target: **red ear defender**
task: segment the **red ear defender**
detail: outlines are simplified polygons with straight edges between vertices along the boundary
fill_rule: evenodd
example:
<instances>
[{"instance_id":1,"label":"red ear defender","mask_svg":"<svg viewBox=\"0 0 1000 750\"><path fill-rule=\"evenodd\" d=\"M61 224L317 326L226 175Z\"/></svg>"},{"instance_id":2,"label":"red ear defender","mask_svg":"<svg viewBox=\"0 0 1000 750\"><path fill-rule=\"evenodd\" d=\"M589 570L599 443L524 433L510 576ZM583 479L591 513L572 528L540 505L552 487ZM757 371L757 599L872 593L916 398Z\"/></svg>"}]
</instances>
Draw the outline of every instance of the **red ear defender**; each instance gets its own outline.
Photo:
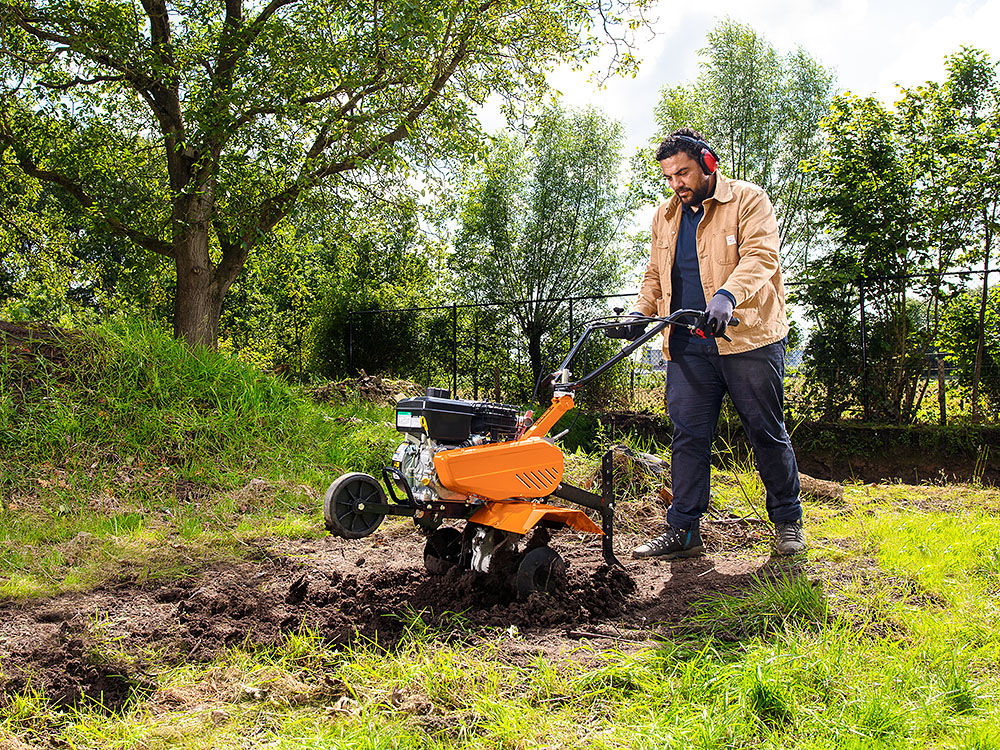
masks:
<instances>
[{"instance_id":1,"label":"red ear defender","mask_svg":"<svg viewBox=\"0 0 1000 750\"><path fill-rule=\"evenodd\" d=\"M718 164L717 158L711 150L707 149L703 149L701 153L701 163L703 170L706 174L712 174L717 170Z\"/></svg>"},{"instance_id":2,"label":"red ear defender","mask_svg":"<svg viewBox=\"0 0 1000 750\"><path fill-rule=\"evenodd\" d=\"M716 171L718 166L718 157L709 145L703 140L696 139L692 137L684 135L673 135L672 138L692 144L699 149L699 155L698 162L705 175L711 175Z\"/></svg>"}]
</instances>

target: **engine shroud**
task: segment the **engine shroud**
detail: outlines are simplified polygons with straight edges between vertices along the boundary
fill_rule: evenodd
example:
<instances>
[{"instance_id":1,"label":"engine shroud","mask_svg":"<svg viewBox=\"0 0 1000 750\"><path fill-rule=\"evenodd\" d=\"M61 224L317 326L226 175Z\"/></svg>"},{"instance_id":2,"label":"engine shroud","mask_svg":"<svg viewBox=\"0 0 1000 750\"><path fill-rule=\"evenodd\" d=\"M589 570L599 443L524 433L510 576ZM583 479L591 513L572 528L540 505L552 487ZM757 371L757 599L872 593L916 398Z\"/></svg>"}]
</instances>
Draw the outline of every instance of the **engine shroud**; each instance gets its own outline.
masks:
<instances>
[{"instance_id":1,"label":"engine shroud","mask_svg":"<svg viewBox=\"0 0 1000 750\"><path fill-rule=\"evenodd\" d=\"M515 439L518 427L518 411L515 407L503 404L426 396L403 399L396 404L396 430L419 437L425 436L440 443L457 445L467 440L473 435L488 435L491 442L499 442Z\"/></svg>"}]
</instances>

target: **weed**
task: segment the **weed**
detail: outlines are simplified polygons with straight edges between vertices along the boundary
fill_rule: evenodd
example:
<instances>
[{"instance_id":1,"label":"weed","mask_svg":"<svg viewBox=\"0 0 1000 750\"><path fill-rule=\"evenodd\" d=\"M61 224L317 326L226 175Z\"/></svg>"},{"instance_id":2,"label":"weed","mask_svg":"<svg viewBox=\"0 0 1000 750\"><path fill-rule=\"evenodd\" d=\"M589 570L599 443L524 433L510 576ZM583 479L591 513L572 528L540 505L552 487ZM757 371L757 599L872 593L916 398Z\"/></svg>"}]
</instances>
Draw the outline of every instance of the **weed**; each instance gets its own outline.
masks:
<instances>
[{"instance_id":1,"label":"weed","mask_svg":"<svg viewBox=\"0 0 1000 750\"><path fill-rule=\"evenodd\" d=\"M772 672L765 673L761 665L758 664L745 675L742 688L742 697L744 709L754 720L758 721L765 727L772 730L790 721L793 715L790 696Z\"/></svg>"},{"instance_id":2,"label":"weed","mask_svg":"<svg viewBox=\"0 0 1000 750\"><path fill-rule=\"evenodd\" d=\"M690 624L703 631L734 640L741 638L773 634L790 625L801 627L820 627L827 622L828 612L826 599L819 581L812 581L802 574L789 575L783 571L779 577L754 576L753 582L745 594L737 596L724 595L704 600L696 604L696 610L688 620Z\"/></svg>"},{"instance_id":3,"label":"weed","mask_svg":"<svg viewBox=\"0 0 1000 750\"><path fill-rule=\"evenodd\" d=\"M953 662L947 670L943 681L941 697L952 712L959 715L967 715L975 712L977 700L975 688L966 669Z\"/></svg>"}]
</instances>

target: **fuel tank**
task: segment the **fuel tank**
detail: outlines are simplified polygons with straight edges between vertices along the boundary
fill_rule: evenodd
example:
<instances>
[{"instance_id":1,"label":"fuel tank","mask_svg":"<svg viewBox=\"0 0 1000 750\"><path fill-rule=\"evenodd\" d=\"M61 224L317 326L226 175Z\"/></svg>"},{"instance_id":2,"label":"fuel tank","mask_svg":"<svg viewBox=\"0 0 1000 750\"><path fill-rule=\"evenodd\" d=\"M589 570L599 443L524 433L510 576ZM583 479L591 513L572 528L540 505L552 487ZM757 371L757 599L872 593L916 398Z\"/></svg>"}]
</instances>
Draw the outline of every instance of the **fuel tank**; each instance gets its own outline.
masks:
<instances>
[{"instance_id":1,"label":"fuel tank","mask_svg":"<svg viewBox=\"0 0 1000 750\"><path fill-rule=\"evenodd\" d=\"M434 466L441 484L451 490L475 495L492 500L502 500L512 498L542 498L551 495L562 480L564 469L563 453L558 447L542 438L525 438L514 442L491 443L479 446L440 451L434 454Z\"/></svg>"}]
</instances>

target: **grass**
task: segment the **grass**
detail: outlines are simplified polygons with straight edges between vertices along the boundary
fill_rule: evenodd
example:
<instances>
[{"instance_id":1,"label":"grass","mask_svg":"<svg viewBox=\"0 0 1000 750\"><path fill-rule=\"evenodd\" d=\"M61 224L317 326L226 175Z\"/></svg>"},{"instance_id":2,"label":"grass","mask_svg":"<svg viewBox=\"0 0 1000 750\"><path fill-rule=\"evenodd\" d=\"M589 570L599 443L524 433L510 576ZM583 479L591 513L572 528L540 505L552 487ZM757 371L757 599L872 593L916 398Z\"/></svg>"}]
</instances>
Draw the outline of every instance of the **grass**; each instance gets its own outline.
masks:
<instances>
[{"instance_id":1,"label":"grass","mask_svg":"<svg viewBox=\"0 0 1000 750\"><path fill-rule=\"evenodd\" d=\"M737 595L704 599L673 629L651 627L657 642L529 656L534 636L509 628L474 628L460 612L429 625L421 611L403 611L403 637L392 644L361 640L339 646L306 629L290 632L274 647L243 643L206 662L188 662L120 641L107 618L95 614L85 621L91 664L143 666L147 680L121 708L90 700L59 707L34 686L0 696L0 747L95 748L638 748L998 748L1000 739L1000 491L979 486L853 485L840 501L806 503L806 527L813 549L782 575L756 577ZM0 597L22 599L93 587L110 578L149 580L187 575L218 557L246 557L247 542L277 536L301 538L323 533L319 495L333 476L346 469L370 470L395 443L388 410L359 405L316 407L293 388L205 351L192 353L143 328L111 328L64 342L62 363L37 351L5 351L0 359L0 489ZM759 514L760 482L748 464L715 475L716 506L739 517ZM636 495L655 493L659 483L618 458L623 486ZM600 453L580 453L568 458L570 480L583 485L599 469ZM622 503L625 526L650 510L640 501Z\"/></svg>"},{"instance_id":2,"label":"grass","mask_svg":"<svg viewBox=\"0 0 1000 750\"><path fill-rule=\"evenodd\" d=\"M674 641L636 652L579 652L575 658L515 665L504 656L511 635L502 630L484 634L474 648L449 644L447 633L418 628L389 652L373 643L335 649L307 631L290 634L280 646L259 650L234 649L207 665L185 665L160 673L156 693L113 715L92 704L61 712L49 708L37 693L17 697L0 712L2 730L30 741L54 735L68 747L286 747L568 748L739 747L992 747L997 738L997 708L969 661L937 659L911 644L875 639L838 621L817 629L788 626L779 633L734 644L716 640Z\"/></svg>"},{"instance_id":3,"label":"grass","mask_svg":"<svg viewBox=\"0 0 1000 750\"><path fill-rule=\"evenodd\" d=\"M44 342L0 349L0 596L22 598L82 589L125 574L138 580L175 577L210 560L243 555L246 542L266 536L308 537L322 534L322 493L332 479L347 470L373 471L385 462L396 442L389 408L357 403L331 407L314 404L292 386L207 350L190 350L161 332L139 325L122 325L69 336L42 332Z\"/></svg>"}]
</instances>

